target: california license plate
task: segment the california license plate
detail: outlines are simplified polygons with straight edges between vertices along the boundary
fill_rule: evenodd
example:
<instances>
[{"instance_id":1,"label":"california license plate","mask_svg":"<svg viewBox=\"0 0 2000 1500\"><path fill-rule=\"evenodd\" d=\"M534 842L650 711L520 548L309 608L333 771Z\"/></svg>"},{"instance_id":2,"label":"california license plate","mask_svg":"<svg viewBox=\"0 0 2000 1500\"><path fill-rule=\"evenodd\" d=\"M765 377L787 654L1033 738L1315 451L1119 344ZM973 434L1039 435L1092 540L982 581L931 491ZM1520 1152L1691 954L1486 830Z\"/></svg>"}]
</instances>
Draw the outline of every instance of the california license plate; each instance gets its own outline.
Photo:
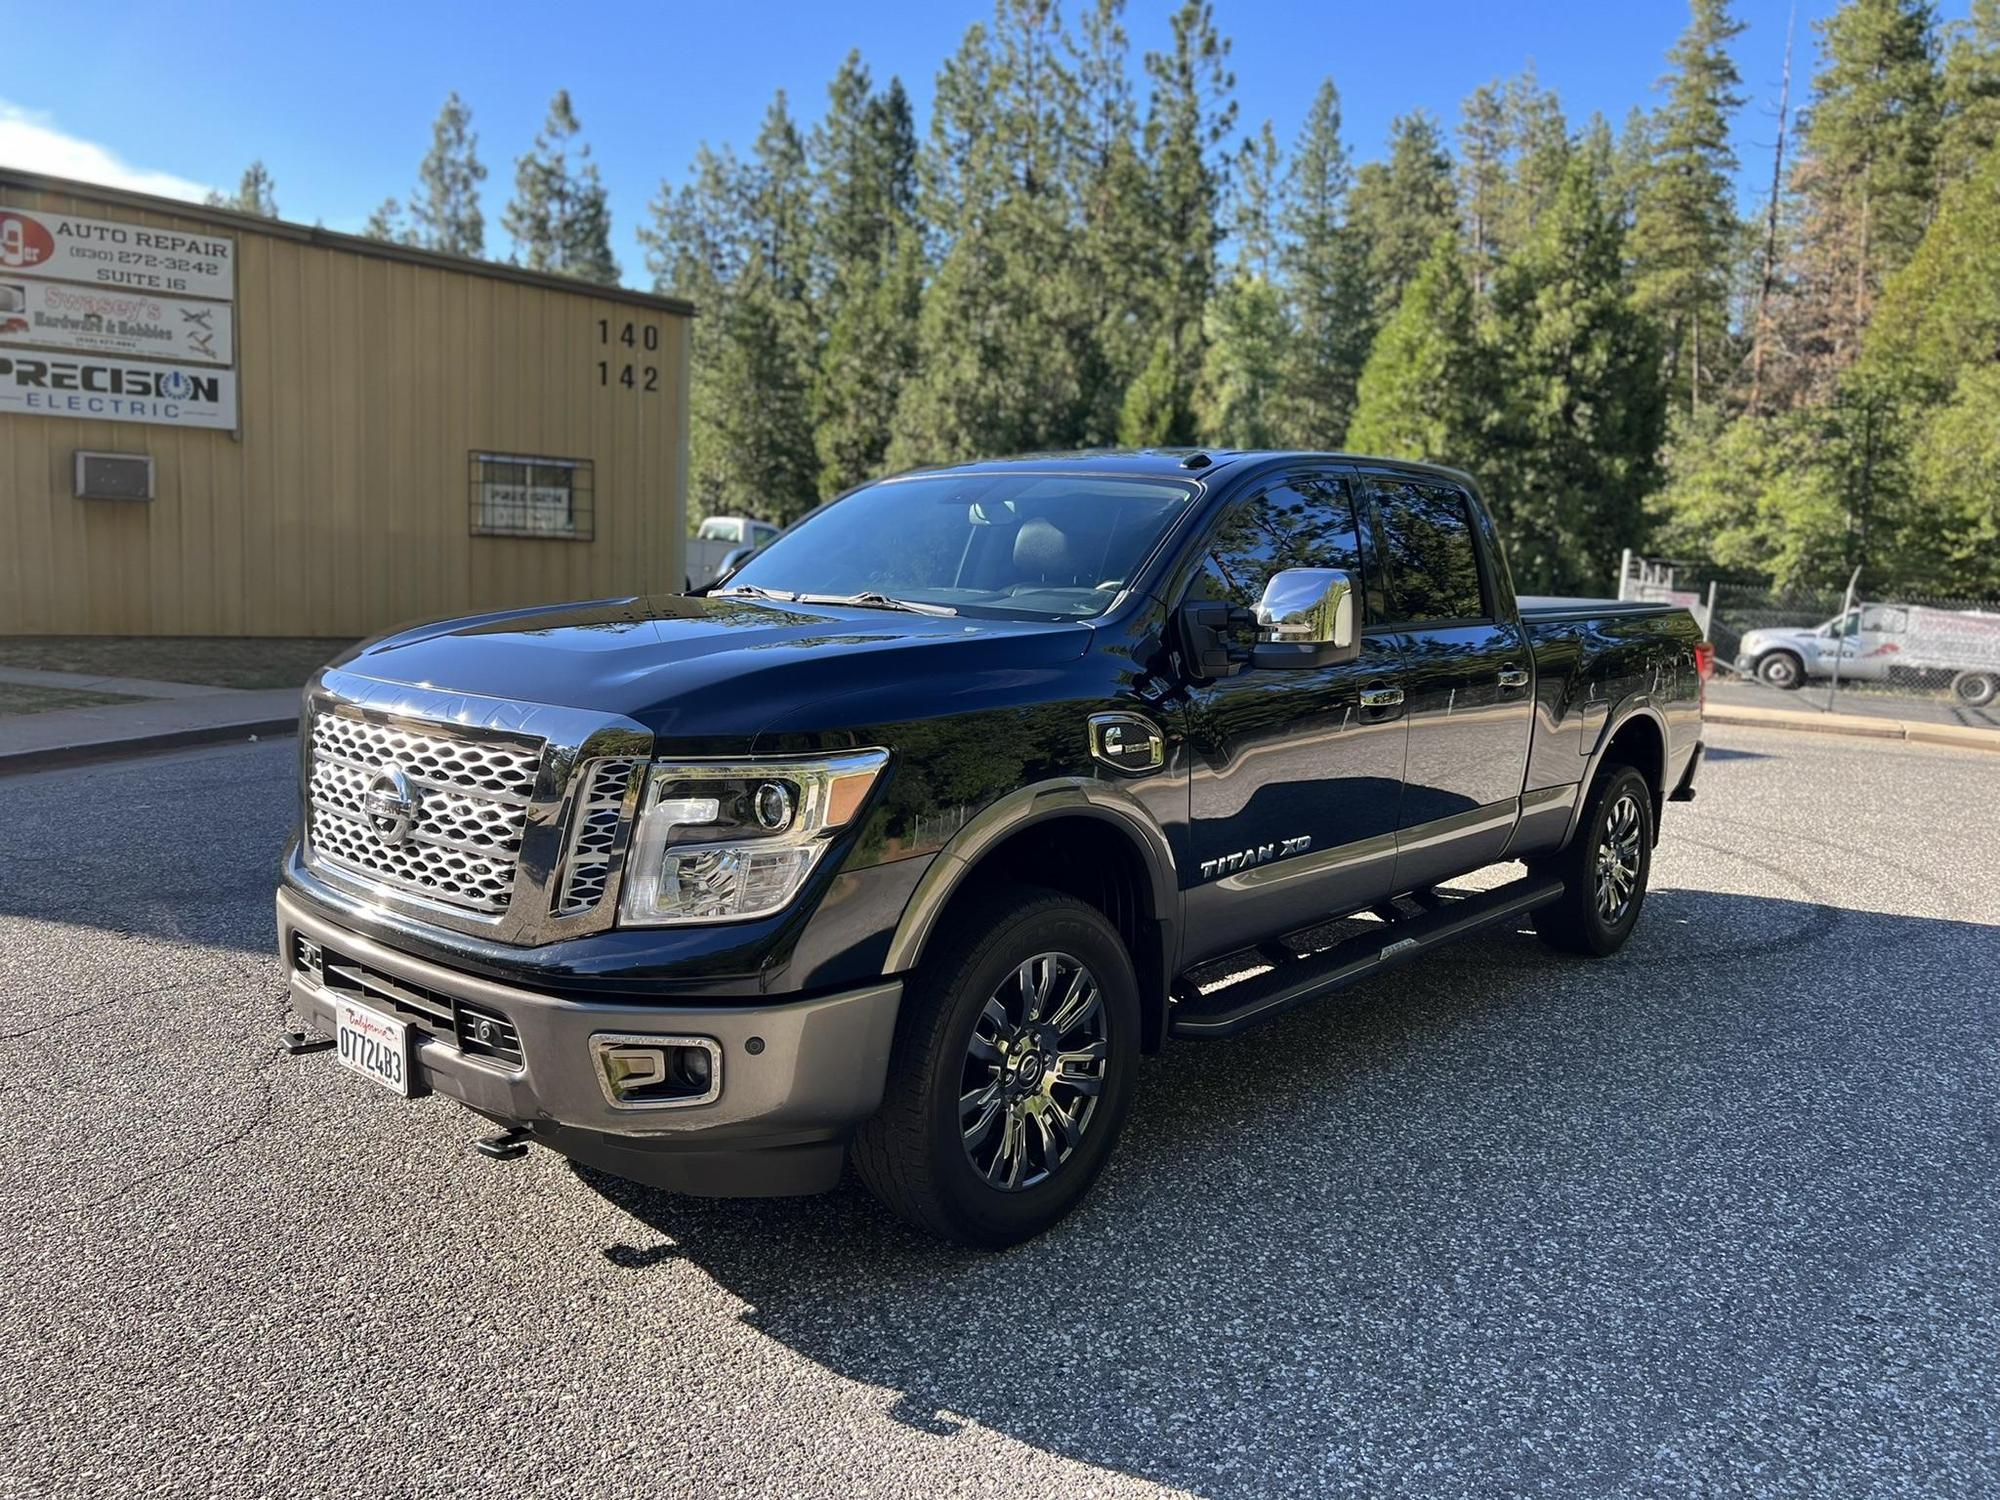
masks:
<instances>
[{"instance_id":1,"label":"california license plate","mask_svg":"<svg viewBox=\"0 0 2000 1500\"><path fill-rule=\"evenodd\" d=\"M411 1097L409 1023L385 1016L370 1008L344 1001L334 1002L336 1050L342 1064L403 1097Z\"/></svg>"}]
</instances>

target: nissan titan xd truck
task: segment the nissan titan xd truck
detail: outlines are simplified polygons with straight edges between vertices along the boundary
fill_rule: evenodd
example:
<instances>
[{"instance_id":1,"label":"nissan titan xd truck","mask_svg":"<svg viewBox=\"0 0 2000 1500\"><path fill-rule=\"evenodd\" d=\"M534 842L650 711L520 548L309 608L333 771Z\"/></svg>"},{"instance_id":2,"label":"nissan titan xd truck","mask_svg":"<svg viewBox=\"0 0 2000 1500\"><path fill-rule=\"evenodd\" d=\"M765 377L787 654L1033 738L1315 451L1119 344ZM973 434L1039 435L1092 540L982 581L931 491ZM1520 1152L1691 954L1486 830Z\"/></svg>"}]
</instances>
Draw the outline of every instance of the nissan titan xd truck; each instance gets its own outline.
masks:
<instances>
[{"instance_id":1,"label":"nissan titan xd truck","mask_svg":"<svg viewBox=\"0 0 2000 1500\"><path fill-rule=\"evenodd\" d=\"M1041 1232L1076 1205L1105 1165L1130 1110L1139 1060L1171 1043L1210 1043L1482 929L1528 922L1556 949L1598 957L1618 951L1640 918L1664 802L1693 796L1706 649L1688 612L1666 605L1518 597L1478 488L1460 471L1335 454L1151 451L1055 455L924 470L865 485L819 507L705 590L499 612L404 629L357 647L309 683L302 708L300 828L284 856L276 916L297 1051L330 1049L361 1086L450 1098L492 1124L480 1147L503 1157L538 1143L607 1173L695 1195L798 1194L831 1188L848 1165L899 1216L950 1241L997 1248Z\"/></svg>"}]
</instances>

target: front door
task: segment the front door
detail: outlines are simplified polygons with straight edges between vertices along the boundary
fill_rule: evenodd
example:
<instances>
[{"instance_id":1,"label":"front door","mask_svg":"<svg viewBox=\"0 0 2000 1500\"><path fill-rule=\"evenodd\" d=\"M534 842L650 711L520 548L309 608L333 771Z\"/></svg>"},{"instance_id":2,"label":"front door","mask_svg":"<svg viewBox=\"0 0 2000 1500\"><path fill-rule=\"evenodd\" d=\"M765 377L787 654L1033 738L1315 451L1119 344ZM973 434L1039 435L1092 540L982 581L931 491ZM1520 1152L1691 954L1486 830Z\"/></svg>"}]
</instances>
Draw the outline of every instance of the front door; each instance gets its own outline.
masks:
<instances>
[{"instance_id":1,"label":"front door","mask_svg":"<svg viewBox=\"0 0 2000 1500\"><path fill-rule=\"evenodd\" d=\"M1493 555L1490 537L1483 548L1474 534L1475 511L1463 490L1445 481L1382 473L1368 476L1369 507L1382 558L1390 624L1403 646L1409 732L1406 782L1398 816L1397 888L1423 887L1499 859L1515 827L1532 730L1532 660L1503 571L1486 562Z\"/></svg>"},{"instance_id":2,"label":"front door","mask_svg":"<svg viewBox=\"0 0 2000 1500\"><path fill-rule=\"evenodd\" d=\"M1401 639L1373 628L1363 607L1359 658L1327 667L1252 669L1189 688L1186 718L1190 756L1190 852L1182 876L1190 963L1391 893L1407 728L1400 703ZM1223 600L1253 611L1271 574L1292 567L1342 568L1354 575L1364 604L1369 592L1349 475L1308 469L1274 480L1230 507L1209 537L1185 597Z\"/></svg>"}]
</instances>

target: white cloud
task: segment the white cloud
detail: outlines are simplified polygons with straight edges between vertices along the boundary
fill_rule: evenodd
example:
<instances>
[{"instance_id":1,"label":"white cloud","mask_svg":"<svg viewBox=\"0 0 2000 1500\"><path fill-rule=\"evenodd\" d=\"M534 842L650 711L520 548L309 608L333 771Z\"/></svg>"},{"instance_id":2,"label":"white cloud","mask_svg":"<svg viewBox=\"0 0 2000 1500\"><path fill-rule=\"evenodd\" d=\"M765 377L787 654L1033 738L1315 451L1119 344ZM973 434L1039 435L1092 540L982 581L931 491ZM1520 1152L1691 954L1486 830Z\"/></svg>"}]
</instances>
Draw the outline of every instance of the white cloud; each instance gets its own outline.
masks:
<instances>
[{"instance_id":1,"label":"white cloud","mask_svg":"<svg viewBox=\"0 0 2000 1500\"><path fill-rule=\"evenodd\" d=\"M133 167L102 145L61 131L47 114L29 111L0 99L0 164L28 171L180 199L199 200L209 191L205 185L168 173Z\"/></svg>"}]
</instances>

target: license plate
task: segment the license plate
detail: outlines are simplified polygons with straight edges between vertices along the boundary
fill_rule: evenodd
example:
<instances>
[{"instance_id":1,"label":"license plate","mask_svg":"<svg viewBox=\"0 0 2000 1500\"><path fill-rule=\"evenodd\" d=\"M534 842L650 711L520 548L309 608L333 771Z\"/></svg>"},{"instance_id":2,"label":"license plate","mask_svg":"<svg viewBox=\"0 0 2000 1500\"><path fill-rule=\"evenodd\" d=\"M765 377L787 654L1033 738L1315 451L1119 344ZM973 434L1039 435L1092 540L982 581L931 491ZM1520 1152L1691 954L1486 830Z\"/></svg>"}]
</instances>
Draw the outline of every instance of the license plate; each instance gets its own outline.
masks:
<instances>
[{"instance_id":1,"label":"license plate","mask_svg":"<svg viewBox=\"0 0 2000 1500\"><path fill-rule=\"evenodd\" d=\"M336 1052L342 1064L403 1097L411 1097L409 1023L382 1015L367 1007L343 1001L335 1001Z\"/></svg>"}]
</instances>

